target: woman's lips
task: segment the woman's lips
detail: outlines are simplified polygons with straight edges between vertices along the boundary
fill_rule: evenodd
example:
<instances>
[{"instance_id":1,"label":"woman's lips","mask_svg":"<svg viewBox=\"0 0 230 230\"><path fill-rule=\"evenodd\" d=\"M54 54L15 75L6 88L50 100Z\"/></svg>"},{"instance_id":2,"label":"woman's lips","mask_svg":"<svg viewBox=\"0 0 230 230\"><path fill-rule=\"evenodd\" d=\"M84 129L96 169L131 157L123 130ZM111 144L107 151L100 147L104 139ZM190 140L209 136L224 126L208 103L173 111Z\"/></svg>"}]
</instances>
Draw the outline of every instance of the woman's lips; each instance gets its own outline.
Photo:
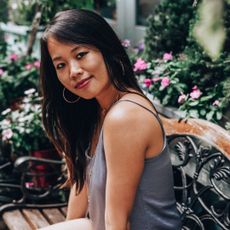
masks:
<instances>
[{"instance_id":1,"label":"woman's lips","mask_svg":"<svg viewBox=\"0 0 230 230\"><path fill-rule=\"evenodd\" d=\"M92 77L91 76L78 82L75 87L77 89L81 89L87 85Z\"/></svg>"}]
</instances>

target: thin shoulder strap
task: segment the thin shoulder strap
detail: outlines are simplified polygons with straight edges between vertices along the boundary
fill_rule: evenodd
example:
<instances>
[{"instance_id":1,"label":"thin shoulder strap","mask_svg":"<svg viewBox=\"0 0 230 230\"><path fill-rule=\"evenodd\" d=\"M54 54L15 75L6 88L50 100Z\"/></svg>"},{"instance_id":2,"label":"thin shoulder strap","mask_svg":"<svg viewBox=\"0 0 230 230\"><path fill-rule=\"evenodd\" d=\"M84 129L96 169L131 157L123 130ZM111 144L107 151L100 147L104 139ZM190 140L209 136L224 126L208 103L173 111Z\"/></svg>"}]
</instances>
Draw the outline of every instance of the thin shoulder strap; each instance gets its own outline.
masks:
<instances>
[{"instance_id":1,"label":"thin shoulder strap","mask_svg":"<svg viewBox=\"0 0 230 230\"><path fill-rule=\"evenodd\" d=\"M162 130L164 138L165 138L166 134L165 136L165 133L162 122L155 107L152 105L152 106L156 112L157 113L155 113L149 109L139 103L136 102L128 99L124 99L122 100L118 100L114 105L116 104L124 101L132 103L137 105L143 108L149 112L154 115L154 116L158 121Z\"/></svg>"}]
</instances>

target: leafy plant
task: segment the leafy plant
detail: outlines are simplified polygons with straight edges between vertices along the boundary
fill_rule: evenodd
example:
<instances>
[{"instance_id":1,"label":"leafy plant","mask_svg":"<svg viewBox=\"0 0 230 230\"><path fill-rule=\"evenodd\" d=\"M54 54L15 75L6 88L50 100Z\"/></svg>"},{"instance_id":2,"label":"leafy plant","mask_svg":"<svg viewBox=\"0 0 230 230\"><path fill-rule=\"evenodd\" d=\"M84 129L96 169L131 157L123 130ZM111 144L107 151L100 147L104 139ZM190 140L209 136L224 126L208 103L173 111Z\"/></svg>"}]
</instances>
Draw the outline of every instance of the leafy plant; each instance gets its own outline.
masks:
<instances>
[{"instance_id":1,"label":"leafy plant","mask_svg":"<svg viewBox=\"0 0 230 230\"><path fill-rule=\"evenodd\" d=\"M13 156L28 155L32 151L40 149L45 149L51 146L49 141L44 131L41 121L41 99L35 89L30 89L24 92L25 94L19 106L15 109L8 108L1 113L0 128L0 134L1 140L3 145L8 145L10 148Z\"/></svg>"},{"instance_id":2,"label":"leafy plant","mask_svg":"<svg viewBox=\"0 0 230 230\"><path fill-rule=\"evenodd\" d=\"M136 73L137 77L145 90L146 90L161 102L163 105L176 107L180 110L184 111L186 116L200 118L217 122L221 120L224 113L230 105L229 95L224 91L229 90L228 77L230 74L230 70L223 67L227 64L220 60L216 63L204 62L200 65L197 64L200 63L189 56L183 55L175 57L170 53L165 53L161 59L156 59L148 62L138 57L134 65L134 70ZM216 75L217 79L209 77L209 70L213 77ZM222 75L218 76L221 71Z\"/></svg>"},{"instance_id":3,"label":"leafy plant","mask_svg":"<svg viewBox=\"0 0 230 230\"><path fill-rule=\"evenodd\" d=\"M199 4L194 7L194 1L186 0L182 0L175 2L167 0L163 0L160 4L149 18L147 31L145 39L145 48L144 53L136 55L134 59L134 71L138 64L138 59L142 58L142 69L136 68L136 74L138 78L142 83L145 89L161 102L163 105L176 107L185 112L186 116L203 118L223 125L230 120L226 115L230 107L230 98L229 93L230 87L229 83L230 69L229 64L230 60L228 43L230 38L229 25L230 5L224 0L224 13L223 18L226 31L226 38L223 50L218 59L212 60L197 42L193 35L194 27L200 16L197 12Z\"/></svg>"},{"instance_id":4,"label":"leafy plant","mask_svg":"<svg viewBox=\"0 0 230 230\"><path fill-rule=\"evenodd\" d=\"M14 101L23 96L24 91L30 88L38 88L38 79L39 71L38 71L40 64L39 60L31 57L20 57L16 54L13 53L8 56L4 57L0 60L0 99L1 103L0 107L0 111L7 107L11 105Z\"/></svg>"},{"instance_id":5,"label":"leafy plant","mask_svg":"<svg viewBox=\"0 0 230 230\"><path fill-rule=\"evenodd\" d=\"M195 13L192 6L194 0L179 0L177 1L163 0L155 9L153 13L149 17L147 22L147 26L145 40L145 54L148 60L158 57L162 56L166 52L173 52L174 54L179 53L183 51L186 45L186 40L188 36L189 32L189 24Z\"/></svg>"},{"instance_id":6,"label":"leafy plant","mask_svg":"<svg viewBox=\"0 0 230 230\"><path fill-rule=\"evenodd\" d=\"M42 5L42 10L41 25L45 24L54 16L56 12L63 10L75 8L93 8L93 0L59 0L54 1L50 0L29 0L25 1L23 0L19 0L18 3L16 12L14 12L13 18L14 22L18 24L18 23L26 25L31 25L31 21L32 21L36 12L38 5Z\"/></svg>"}]
</instances>

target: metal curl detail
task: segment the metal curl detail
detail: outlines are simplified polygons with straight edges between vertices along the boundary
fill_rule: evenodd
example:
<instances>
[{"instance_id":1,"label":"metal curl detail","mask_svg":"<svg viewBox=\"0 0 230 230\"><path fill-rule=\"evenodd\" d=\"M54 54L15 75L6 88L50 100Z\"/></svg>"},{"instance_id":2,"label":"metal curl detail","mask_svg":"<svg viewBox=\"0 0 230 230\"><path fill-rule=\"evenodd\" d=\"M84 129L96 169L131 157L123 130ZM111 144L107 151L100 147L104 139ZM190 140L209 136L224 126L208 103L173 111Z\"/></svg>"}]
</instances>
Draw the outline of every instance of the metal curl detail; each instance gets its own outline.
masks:
<instances>
[{"instance_id":1,"label":"metal curl detail","mask_svg":"<svg viewBox=\"0 0 230 230\"><path fill-rule=\"evenodd\" d=\"M226 230L230 229L230 161L223 154L208 143L202 141L195 137L187 135L173 135L168 137L171 154L174 154L173 159L179 159L180 164L176 161L171 161L175 164L173 166L175 178L175 190L177 201L177 206L183 220L183 230L194 229L194 224L197 229L205 230L208 229L222 229Z\"/></svg>"}]
</instances>

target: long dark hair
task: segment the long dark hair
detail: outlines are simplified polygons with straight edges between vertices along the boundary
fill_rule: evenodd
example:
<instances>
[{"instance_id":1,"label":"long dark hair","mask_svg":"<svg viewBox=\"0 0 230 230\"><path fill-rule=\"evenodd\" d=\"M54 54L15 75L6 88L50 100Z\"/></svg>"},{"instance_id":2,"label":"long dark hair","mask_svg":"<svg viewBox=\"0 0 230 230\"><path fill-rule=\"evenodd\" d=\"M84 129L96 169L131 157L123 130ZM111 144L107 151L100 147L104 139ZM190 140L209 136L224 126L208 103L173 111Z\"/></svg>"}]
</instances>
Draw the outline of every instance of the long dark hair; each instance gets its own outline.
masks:
<instances>
[{"instance_id":1,"label":"long dark hair","mask_svg":"<svg viewBox=\"0 0 230 230\"><path fill-rule=\"evenodd\" d=\"M64 155L68 166L69 174L66 184L71 184L76 183L78 193L82 189L85 179L86 159L85 152L93 136L95 126L99 121L99 106L96 99L85 100L81 98L76 104L69 104L64 101L62 97L62 93L63 87L57 77L56 72L47 48L47 38L52 37L61 42L75 44L85 44L92 45L99 49L103 56L109 75L110 80L116 89L123 92L129 92L128 88L134 90L142 94L137 82L129 59L120 41L113 30L103 18L96 13L91 11L79 9L74 9L60 12L56 14L52 21L48 24L44 33L41 39L41 73L40 75L43 98L43 104L42 109L44 126L50 139L60 154Z\"/></svg>"}]
</instances>

